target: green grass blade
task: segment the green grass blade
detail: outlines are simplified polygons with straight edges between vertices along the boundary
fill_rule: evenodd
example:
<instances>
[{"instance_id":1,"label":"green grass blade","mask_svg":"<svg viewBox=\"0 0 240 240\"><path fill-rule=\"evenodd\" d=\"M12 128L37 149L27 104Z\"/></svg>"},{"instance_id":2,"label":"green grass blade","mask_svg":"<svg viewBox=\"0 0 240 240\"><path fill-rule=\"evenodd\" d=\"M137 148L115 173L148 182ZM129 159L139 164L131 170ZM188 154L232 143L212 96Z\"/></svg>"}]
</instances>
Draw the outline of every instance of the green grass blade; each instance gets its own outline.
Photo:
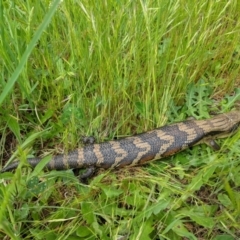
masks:
<instances>
[{"instance_id":1,"label":"green grass blade","mask_svg":"<svg viewBox=\"0 0 240 240\"><path fill-rule=\"evenodd\" d=\"M3 90L3 91L0 96L0 106L4 100L13 87L24 67L27 61L29 56L34 48L41 35L48 25L50 23L51 19L55 12L61 0L55 0L52 4L39 27L29 44L22 57L17 67L11 77L8 81Z\"/></svg>"}]
</instances>

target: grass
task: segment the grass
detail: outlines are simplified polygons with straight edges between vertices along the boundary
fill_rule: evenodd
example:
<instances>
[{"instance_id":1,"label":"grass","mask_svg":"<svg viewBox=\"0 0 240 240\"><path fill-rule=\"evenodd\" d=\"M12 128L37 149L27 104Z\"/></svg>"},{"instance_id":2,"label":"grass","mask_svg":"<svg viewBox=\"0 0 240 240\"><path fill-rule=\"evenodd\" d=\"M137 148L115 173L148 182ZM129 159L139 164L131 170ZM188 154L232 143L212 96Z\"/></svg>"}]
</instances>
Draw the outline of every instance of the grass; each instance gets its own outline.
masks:
<instances>
[{"instance_id":1,"label":"grass","mask_svg":"<svg viewBox=\"0 0 240 240\"><path fill-rule=\"evenodd\" d=\"M58 1L23 1L17 0L0 2L0 117L1 151L0 159L2 166L18 157L23 167L27 157L61 153L79 146L81 136L95 135L98 142L143 132L168 123L182 120L188 117L207 118L210 112L228 111L238 105L240 93L239 86L240 23L239 19L240 5L238 1L183 1L84 1L64 1L56 8ZM118 239L122 237L126 239L239 239L240 200L239 133L230 138L220 141L223 150L215 152L205 145L197 146L164 161L155 162L143 167L113 171L103 171L87 185L80 184L71 170L64 172L42 172L43 163L34 170L19 167L15 173L1 173L0 200L0 237L8 239Z\"/></svg>"}]
</instances>

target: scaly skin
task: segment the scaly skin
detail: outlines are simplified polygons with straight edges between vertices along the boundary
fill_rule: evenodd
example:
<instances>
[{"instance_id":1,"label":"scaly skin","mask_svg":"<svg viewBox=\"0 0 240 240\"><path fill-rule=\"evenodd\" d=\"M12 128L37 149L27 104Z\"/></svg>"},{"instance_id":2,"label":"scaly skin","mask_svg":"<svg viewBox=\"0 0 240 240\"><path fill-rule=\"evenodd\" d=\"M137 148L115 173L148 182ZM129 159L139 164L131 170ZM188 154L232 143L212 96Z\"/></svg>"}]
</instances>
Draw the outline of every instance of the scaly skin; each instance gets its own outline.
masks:
<instances>
[{"instance_id":1,"label":"scaly skin","mask_svg":"<svg viewBox=\"0 0 240 240\"><path fill-rule=\"evenodd\" d=\"M218 115L217 115L210 119L202 120L189 120L161 127L151 131L134 136L102 143L87 145L81 148L71 151L67 154L54 156L46 166L46 169L53 170L51 169L62 170L66 169L101 168L107 169L110 168L118 168L126 166L142 165L151 161L170 156L187 148L200 143L205 142L217 150L218 146L213 139L233 134L237 129L240 123L240 112L236 111ZM14 170L18 166L18 162L14 162L1 170L3 172ZM30 166L34 167L42 160L39 158L33 158L28 160Z\"/></svg>"}]
</instances>

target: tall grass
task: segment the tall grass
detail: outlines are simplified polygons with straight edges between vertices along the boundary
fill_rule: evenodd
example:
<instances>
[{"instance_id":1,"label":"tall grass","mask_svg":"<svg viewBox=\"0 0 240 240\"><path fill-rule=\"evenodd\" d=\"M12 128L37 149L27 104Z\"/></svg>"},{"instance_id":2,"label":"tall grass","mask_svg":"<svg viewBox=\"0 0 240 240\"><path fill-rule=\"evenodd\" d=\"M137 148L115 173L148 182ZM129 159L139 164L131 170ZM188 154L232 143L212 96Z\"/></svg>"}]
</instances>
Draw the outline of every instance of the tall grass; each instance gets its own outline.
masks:
<instances>
[{"instance_id":1,"label":"tall grass","mask_svg":"<svg viewBox=\"0 0 240 240\"><path fill-rule=\"evenodd\" d=\"M169 1L158 0L136 1L125 0L121 1L80 1L66 0L61 2L56 12L57 1L18 1L5 1L0 3L0 90L0 100L1 158L2 166L13 154L23 159L31 155L44 155L50 153L59 153L78 147L81 135L95 135L99 141L130 135L160 126L168 122L170 107L177 109L184 104L190 84L203 80L212 91L214 98L218 99L238 86L239 80L240 23L239 19L240 5L237 0L209 1L201 0L197 2L185 0ZM61 180L63 176L59 173L42 173L50 182L48 194L37 195L40 206L44 208L52 204L60 203L58 210L49 210L45 224L49 227L47 233L65 239L55 231L63 232L66 237L80 234L80 230L85 231L90 240L90 232L94 230L97 237L114 239L125 228L129 230L130 239L141 239L150 236L157 221L159 229L154 233L163 239L177 239L184 235L194 240L194 234L190 234L180 217L174 226L175 211L179 214L190 206L171 199L173 192L177 196L187 195L189 189L178 182L176 186L168 180L177 173L189 180L191 178L181 165L172 170L163 165L158 166L169 169L167 173L159 171L159 176L150 177L146 171L137 173L126 183L125 176L109 173L109 180L112 190L107 190L102 174L87 188L63 178L65 184L64 193L68 196L65 200L61 194ZM30 177L29 173L16 175L12 186L16 186L21 206L25 206L26 217L21 219L19 209L14 213L13 207L14 201L9 195L2 195L8 210L8 214L4 211L3 216L6 221L3 233L27 234L30 238L39 234L44 237L41 226L44 214L35 209L35 200L27 201L28 191L24 188ZM150 201L151 195L157 194L156 186L161 188L167 199L163 199L160 195L156 197L160 203L155 205ZM150 213L146 218L147 211L137 218L129 219L130 215L135 216L139 209L149 209ZM29 226L29 232L22 228L28 219L40 221ZM136 207L131 210L125 205L125 210L117 207L121 204L121 200L123 205L131 202ZM112 211L118 212L119 219L112 217L107 204L113 205ZM77 220L88 227L89 231L78 228ZM211 167L207 179L211 178L216 168ZM196 198L194 189L190 194L192 199ZM68 219L68 223L56 220L62 218ZM186 114L181 111L179 119L184 118ZM94 214L90 211L94 206L98 206ZM99 216L106 219L99 225ZM204 234L211 234L211 230L207 229ZM138 196L144 198L143 202L139 201ZM147 184L139 179L149 180ZM158 185L159 181L163 182L164 186ZM17 194L13 189L10 194ZM99 196L96 191L103 191ZM75 197L68 188L74 191ZM107 222L109 227L103 228ZM232 219L238 219L235 214ZM118 220L119 228L115 225ZM66 228L68 224L72 230ZM7 191L6 185L3 192ZM167 215L162 209L167 210ZM209 151L205 155L210 156Z\"/></svg>"}]
</instances>

